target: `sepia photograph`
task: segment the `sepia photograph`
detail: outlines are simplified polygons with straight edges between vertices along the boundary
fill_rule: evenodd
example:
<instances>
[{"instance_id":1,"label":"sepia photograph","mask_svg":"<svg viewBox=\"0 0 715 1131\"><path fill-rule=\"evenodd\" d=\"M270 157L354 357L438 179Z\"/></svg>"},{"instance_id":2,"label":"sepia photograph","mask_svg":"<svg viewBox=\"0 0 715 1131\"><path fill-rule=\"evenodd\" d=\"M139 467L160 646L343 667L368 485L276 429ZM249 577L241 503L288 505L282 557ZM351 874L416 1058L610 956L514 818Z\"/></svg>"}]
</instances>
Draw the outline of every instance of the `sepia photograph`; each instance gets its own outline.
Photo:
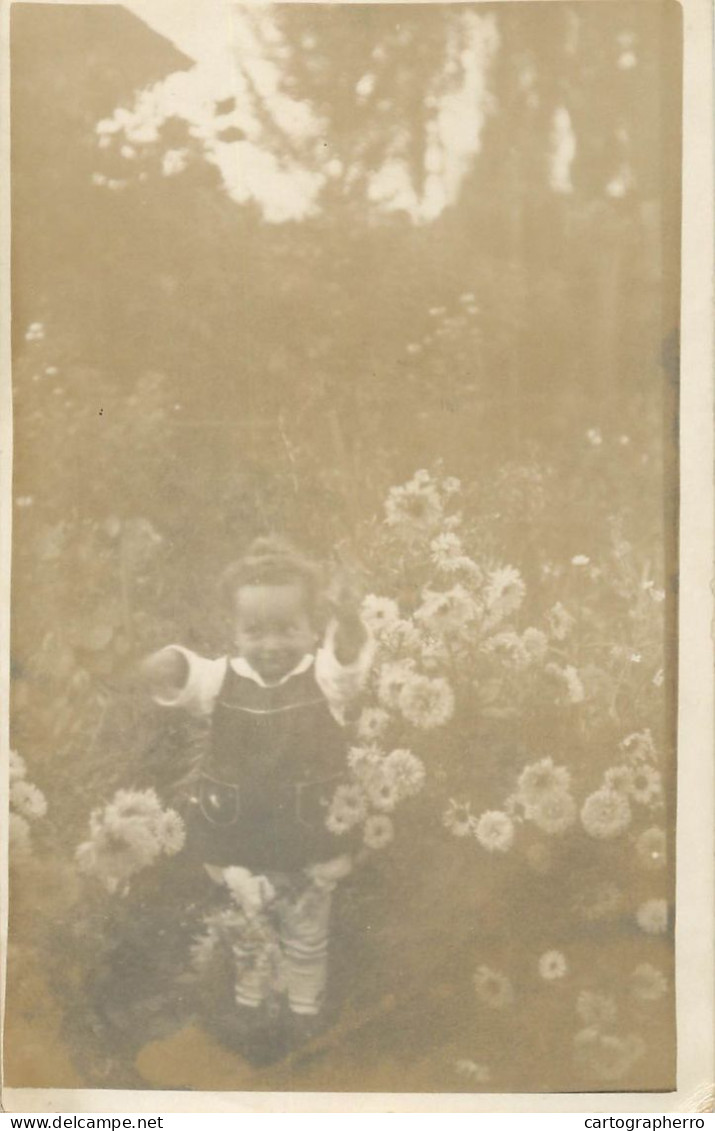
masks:
<instances>
[{"instance_id":1,"label":"sepia photograph","mask_svg":"<svg viewBox=\"0 0 715 1131\"><path fill-rule=\"evenodd\" d=\"M302 1093L667 1093L676 1089L675 904L681 244L682 8L673 0L527 0L517 3L338 3L130 0L125 3L15 3L10 6L13 471L9 800L9 910L3 1063L5 1087L25 1089Z\"/></svg>"}]
</instances>

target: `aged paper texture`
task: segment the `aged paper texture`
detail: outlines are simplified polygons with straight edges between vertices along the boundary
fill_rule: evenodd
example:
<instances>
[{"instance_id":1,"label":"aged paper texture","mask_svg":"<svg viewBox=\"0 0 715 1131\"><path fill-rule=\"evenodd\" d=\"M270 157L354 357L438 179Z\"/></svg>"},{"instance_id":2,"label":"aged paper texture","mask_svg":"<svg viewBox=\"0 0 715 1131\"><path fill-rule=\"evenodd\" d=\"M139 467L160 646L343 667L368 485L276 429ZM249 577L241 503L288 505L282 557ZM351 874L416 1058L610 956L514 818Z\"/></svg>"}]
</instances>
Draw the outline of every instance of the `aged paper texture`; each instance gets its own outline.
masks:
<instances>
[{"instance_id":1,"label":"aged paper texture","mask_svg":"<svg viewBox=\"0 0 715 1131\"><path fill-rule=\"evenodd\" d=\"M10 1110L344 1110L679 1111L705 1106L713 1075L712 737L711 60L708 5L661 0L500 3L284 4L134 0L123 5L16 2L2 9L8 58L4 142L11 187L3 217L5 283L3 487L5 669L10 705L3 789L9 882L4 888L3 1104Z\"/></svg>"}]
</instances>

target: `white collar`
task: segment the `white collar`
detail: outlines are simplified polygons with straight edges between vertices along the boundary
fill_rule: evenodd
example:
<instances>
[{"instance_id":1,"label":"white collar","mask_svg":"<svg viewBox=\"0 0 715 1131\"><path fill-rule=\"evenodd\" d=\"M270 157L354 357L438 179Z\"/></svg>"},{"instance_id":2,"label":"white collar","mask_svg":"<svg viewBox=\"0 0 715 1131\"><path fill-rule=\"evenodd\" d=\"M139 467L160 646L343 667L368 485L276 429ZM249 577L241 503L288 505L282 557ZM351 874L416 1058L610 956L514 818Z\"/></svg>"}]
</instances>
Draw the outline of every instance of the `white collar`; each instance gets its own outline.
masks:
<instances>
[{"instance_id":1,"label":"white collar","mask_svg":"<svg viewBox=\"0 0 715 1131\"><path fill-rule=\"evenodd\" d=\"M275 683L267 684L262 678L243 657L230 658L228 662L233 671L237 674L252 680L262 687L271 687L280 686L296 675L301 674L309 669L314 661L313 653L307 653L291 671Z\"/></svg>"}]
</instances>

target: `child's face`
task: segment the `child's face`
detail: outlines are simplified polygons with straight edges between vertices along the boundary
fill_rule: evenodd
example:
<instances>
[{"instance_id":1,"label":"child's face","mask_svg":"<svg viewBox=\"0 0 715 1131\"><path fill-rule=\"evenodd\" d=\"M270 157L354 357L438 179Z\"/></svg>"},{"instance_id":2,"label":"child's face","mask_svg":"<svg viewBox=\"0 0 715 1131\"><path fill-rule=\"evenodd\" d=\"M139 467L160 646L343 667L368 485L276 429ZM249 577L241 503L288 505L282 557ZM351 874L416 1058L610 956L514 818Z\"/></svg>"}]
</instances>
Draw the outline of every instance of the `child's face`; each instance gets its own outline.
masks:
<instances>
[{"instance_id":1,"label":"child's face","mask_svg":"<svg viewBox=\"0 0 715 1131\"><path fill-rule=\"evenodd\" d=\"M236 593L235 608L234 636L239 655L245 658L266 683L276 683L291 671L305 654L313 649L317 640L317 634L311 622L303 587L299 583L243 585Z\"/></svg>"}]
</instances>

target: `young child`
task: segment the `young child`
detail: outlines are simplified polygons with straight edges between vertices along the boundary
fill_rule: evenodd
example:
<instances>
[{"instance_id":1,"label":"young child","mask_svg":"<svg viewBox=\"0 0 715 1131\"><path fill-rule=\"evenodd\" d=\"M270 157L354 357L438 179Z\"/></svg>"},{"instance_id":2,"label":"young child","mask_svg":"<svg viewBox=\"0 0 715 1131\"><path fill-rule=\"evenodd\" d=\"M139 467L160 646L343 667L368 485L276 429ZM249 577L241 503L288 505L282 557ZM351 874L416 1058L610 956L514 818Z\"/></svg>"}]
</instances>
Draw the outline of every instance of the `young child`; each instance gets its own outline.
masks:
<instances>
[{"instance_id":1,"label":"young child","mask_svg":"<svg viewBox=\"0 0 715 1131\"><path fill-rule=\"evenodd\" d=\"M141 668L155 701L166 706L183 708L196 716L211 716L210 737L187 820L187 850L201 862L213 879L222 882L225 868L239 866L258 876L268 876L271 887L284 893L275 906L289 1010L294 1019L302 1018L306 1036L321 1015L326 985L331 893L337 878L351 870L342 841L326 829L327 806L346 773L346 745L342 731L349 706L359 693L370 666L372 645L354 602L345 597L335 602L323 636L325 597L318 568L281 540L256 539L244 557L229 568L222 579L233 633L232 655L209 660L175 644L148 657ZM258 1010L264 996L260 980L249 967L236 986L236 1003L245 1010Z\"/></svg>"}]
</instances>

